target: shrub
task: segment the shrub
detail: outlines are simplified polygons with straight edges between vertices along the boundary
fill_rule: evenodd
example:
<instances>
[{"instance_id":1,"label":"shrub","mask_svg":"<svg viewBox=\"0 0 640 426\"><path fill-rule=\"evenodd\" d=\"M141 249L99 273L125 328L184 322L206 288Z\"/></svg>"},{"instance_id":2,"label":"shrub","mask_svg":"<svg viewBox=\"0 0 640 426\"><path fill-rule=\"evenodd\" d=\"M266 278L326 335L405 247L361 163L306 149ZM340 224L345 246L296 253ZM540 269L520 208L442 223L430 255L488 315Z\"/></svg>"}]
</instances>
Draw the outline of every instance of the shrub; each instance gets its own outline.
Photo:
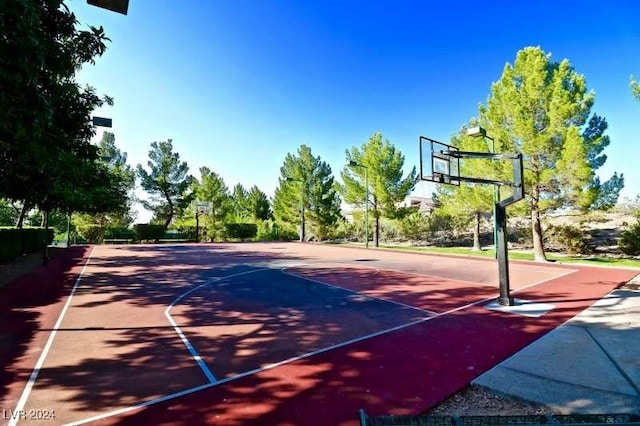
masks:
<instances>
[{"instance_id":1,"label":"shrub","mask_svg":"<svg viewBox=\"0 0 640 426\"><path fill-rule=\"evenodd\" d=\"M607 223L607 218L605 214L601 211L592 211L579 218L578 223L582 226L593 224Z\"/></svg>"},{"instance_id":2,"label":"shrub","mask_svg":"<svg viewBox=\"0 0 640 426\"><path fill-rule=\"evenodd\" d=\"M429 216L428 226L427 239L434 242L439 245L451 245L451 242L454 238L454 233L459 226L458 220L452 215L438 211L436 211Z\"/></svg>"},{"instance_id":3,"label":"shrub","mask_svg":"<svg viewBox=\"0 0 640 426\"><path fill-rule=\"evenodd\" d=\"M253 223L229 223L225 225L226 233L229 238L236 239L244 240L256 237L257 233L257 225Z\"/></svg>"},{"instance_id":4,"label":"shrub","mask_svg":"<svg viewBox=\"0 0 640 426\"><path fill-rule=\"evenodd\" d=\"M299 239L299 234L297 230L289 224L281 223L275 223L274 226L274 234L276 239L282 241L293 241Z\"/></svg>"},{"instance_id":5,"label":"shrub","mask_svg":"<svg viewBox=\"0 0 640 426\"><path fill-rule=\"evenodd\" d=\"M157 242L164 237L165 230L163 225L151 224L135 224L134 227L134 232L137 240L142 241L152 241Z\"/></svg>"},{"instance_id":6,"label":"shrub","mask_svg":"<svg viewBox=\"0 0 640 426\"><path fill-rule=\"evenodd\" d=\"M178 231L181 233L182 237L183 238L189 241L196 241L196 227L194 226L180 226L182 227L178 227Z\"/></svg>"},{"instance_id":7,"label":"shrub","mask_svg":"<svg viewBox=\"0 0 640 426\"><path fill-rule=\"evenodd\" d=\"M417 211L406 216L398 221L399 235L403 238L414 241L428 240L430 221L429 216L421 212Z\"/></svg>"},{"instance_id":8,"label":"shrub","mask_svg":"<svg viewBox=\"0 0 640 426\"><path fill-rule=\"evenodd\" d=\"M9 228L5 229L0 229L0 261L4 261L11 260L23 253L31 253L43 248L43 243L45 239L45 230L42 228ZM54 236L54 230L49 228L46 240L47 244L51 244Z\"/></svg>"},{"instance_id":9,"label":"shrub","mask_svg":"<svg viewBox=\"0 0 640 426\"><path fill-rule=\"evenodd\" d=\"M127 228L119 227L114 227L110 228L106 228L104 231L104 239L132 240L135 239L135 234L133 230Z\"/></svg>"},{"instance_id":10,"label":"shrub","mask_svg":"<svg viewBox=\"0 0 640 426\"><path fill-rule=\"evenodd\" d=\"M528 223L519 221L512 224L509 224L507 233L509 242L516 243L528 247L532 247L533 243L533 239L531 227L530 223Z\"/></svg>"},{"instance_id":11,"label":"shrub","mask_svg":"<svg viewBox=\"0 0 640 426\"><path fill-rule=\"evenodd\" d=\"M13 229L0 229L0 261L7 261L13 259L20 254L20 235L19 230Z\"/></svg>"},{"instance_id":12,"label":"shrub","mask_svg":"<svg viewBox=\"0 0 640 426\"><path fill-rule=\"evenodd\" d=\"M575 226L567 225L559 225L555 226L550 226L545 233L548 243L557 247L571 255L580 254L589 254L593 252L593 249L590 243L591 236Z\"/></svg>"},{"instance_id":13,"label":"shrub","mask_svg":"<svg viewBox=\"0 0 640 426\"><path fill-rule=\"evenodd\" d=\"M82 238L91 244L99 244L103 242L105 230L102 226L98 225L89 225L79 228L79 233Z\"/></svg>"},{"instance_id":14,"label":"shrub","mask_svg":"<svg viewBox=\"0 0 640 426\"><path fill-rule=\"evenodd\" d=\"M640 255L640 221L629 226L629 227L621 233L620 238L618 244L620 250L625 254L635 256Z\"/></svg>"}]
</instances>

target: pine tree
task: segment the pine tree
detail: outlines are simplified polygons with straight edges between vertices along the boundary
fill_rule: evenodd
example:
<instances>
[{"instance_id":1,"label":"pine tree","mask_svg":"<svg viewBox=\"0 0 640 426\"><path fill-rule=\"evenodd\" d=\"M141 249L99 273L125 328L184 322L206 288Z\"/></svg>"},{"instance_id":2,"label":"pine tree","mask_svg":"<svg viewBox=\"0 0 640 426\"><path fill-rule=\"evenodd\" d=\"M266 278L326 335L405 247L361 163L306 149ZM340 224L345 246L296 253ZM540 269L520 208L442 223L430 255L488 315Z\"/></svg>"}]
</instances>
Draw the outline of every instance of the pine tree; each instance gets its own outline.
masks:
<instances>
[{"instance_id":1,"label":"pine tree","mask_svg":"<svg viewBox=\"0 0 640 426\"><path fill-rule=\"evenodd\" d=\"M401 210L396 206L414 189L417 179L417 175L415 166L407 176L403 178L403 167L405 158L400 151L379 133L375 133L360 148L354 147L346 151L346 164L341 173L343 184L339 188L341 195L347 203L358 207L365 206L366 188L364 181L368 181L369 209L375 220L374 235L375 246L379 247L380 217L395 218Z\"/></svg>"},{"instance_id":2,"label":"pine tree","mask_svg":"<svg viewBox=\"0 0 640 426\"><path fill-rule=\"evenodd\" d=\"M206 167L200 167L200 180L195 180L192 186L195 198L199 202L211 202L211 212L202 218L205 224L208 223L214 227L216 223L224 221L232 210L231 199L228 188L221 176Z\"/></svg>"},{"instance_id":3,"label":"pine tree","mask_svg":"<svg viewBox=\"0 0 640 426\"><path fill-rule=\"evenodd\" d=\"M595 115L588 121L595 95L587 89L585 77L577 73L566 59L556 63L540 47L527 47L518 52L514 65L506 63L501 79L492 85L491 93L486 106L480 106L481 123L495 139L497 150L503 152L522 152L524 159L526 197L531 216L535 260L545 261L541 215L546 211L568 207L593 208L599 201L616 199L623 184L623 176L615 174L608 182L601 184L593 172L604 163L606 157L599 155L609 142L603 133L607 126L604 119Z\"/></svg>"},{"instance_id":4,"label":"pine tree","mask_svg":"<svg viewBox=\"0 0 640 426\"><path fill-rule=\"evenodd\" d=\"M273 216L269 200L266 194L255 185L250 188L247 194L247 204L250 217L255 221L262 221L271 219Z\"/></svg>"},{"instance_id":5,"label":"pine tree","mask_svg":"<svg viewBox=\"0 0 640 426\"><path fill-rule=\"evenodd\" d=\"M237 219L241 220L248 219L250 215L248 200L248 192L241 183L237 183L233 188L231 197L233 205L233 210L235 215Z\"/></svg>"},{"instance_id":6,"label":"pine tree","mask_svg":"<svg viewBox=\"0 0 640 426\"><path fill-rule=\"evenodd\" d=\"M153 211L156 219L164 222L165 229L172 222L173 218L189 205L193 198L187 191L193 181L193 177L188 174L189 169L186 162L181 162L178 152L173 152L172 139L166 141L152 142L147 165L151 171L147 172L139 163L137 167L137 173L143 189L152 195L152 202L143 202L144 206Z\"/></svg>"},{"instance_id":7,"label":"pine tree","mask_svg":"<svg viewBox=\"0 0 640 426\"><path fill-rule=\"evenodd\" d=\"M632 77L631 78L630 84L632 92L632 93L635 98L640 101L640 83L637 81Z\"/></svg>"},{"instance_id":8,"label":"pine tree","mask_svg":"<svg viewBox=\"0 0 640 426\"><path fill-rule=\"evenodd\" d=\"M273 212L276 220L290 226L300 224L301 228L301 238L305 235L307 226L317 238L322 239L330 237L336 229L340 217L340 199L335 189L335 184L330 166L319 157L314 157L310 148L305 145L301 145L296 155L289 153L285 158L281 171L278 188L276 189L273 204ZM302 228L302 220L303 214L305 224Z\"/></svg>"}]
</instances>

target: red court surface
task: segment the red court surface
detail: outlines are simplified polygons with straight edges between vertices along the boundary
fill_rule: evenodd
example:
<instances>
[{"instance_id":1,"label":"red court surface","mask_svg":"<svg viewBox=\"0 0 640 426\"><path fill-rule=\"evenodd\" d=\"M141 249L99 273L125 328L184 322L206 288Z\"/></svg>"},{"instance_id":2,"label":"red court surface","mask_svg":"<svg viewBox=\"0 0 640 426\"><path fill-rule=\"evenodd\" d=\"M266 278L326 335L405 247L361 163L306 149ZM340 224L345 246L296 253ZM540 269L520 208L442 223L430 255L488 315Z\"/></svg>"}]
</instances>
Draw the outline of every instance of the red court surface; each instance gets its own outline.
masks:
<instances>
[{"instance_id":1,"label":"red court surface","mask_svg":"<svg viewBox=\"0 0 640 426\"><path fill-rule=\"evenodd\" d=\"M5 423L96 424L357 425L360 407L372 414L418 414L469 384L471 380L572 317L636 275L639 271L514 262L509 266L514 297L551 304L555 308L538 318L484 308L498 296L496 261L296 243L130 246L104 246L70 249L66 255L3 290L0 334L2 367L0 405Z\"/></svg>"}]
</instances>

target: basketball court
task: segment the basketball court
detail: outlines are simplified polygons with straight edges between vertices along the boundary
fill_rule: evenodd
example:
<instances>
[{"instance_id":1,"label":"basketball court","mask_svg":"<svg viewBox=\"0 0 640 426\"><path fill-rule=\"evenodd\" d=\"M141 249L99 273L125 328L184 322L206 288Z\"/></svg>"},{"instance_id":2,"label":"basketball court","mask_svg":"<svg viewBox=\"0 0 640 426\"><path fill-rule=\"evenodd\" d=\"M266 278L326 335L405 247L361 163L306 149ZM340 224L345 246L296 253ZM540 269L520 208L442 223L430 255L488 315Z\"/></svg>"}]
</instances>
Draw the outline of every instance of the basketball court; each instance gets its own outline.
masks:
<instances>
[{"instance_id":1,"label":"basketball court","mask_svg":"<svg viewBox=\"0 0 640 426\"><path fill-rule=\"evenodd\" d=\"M237 244L95 246L67 280L72 280L66 296L51 305L14 308L16 312L31 312L39 326L27 340L22 356L5 363L3 375L15 378L3 390L1 400L6 424L42 423L43 419L15 418L15 413L35 416L55 412L50 424L168 424L283 425L358 424L358 410L363 408L370 414L416 414L428 409L531 342L578 314L637 273L633 271L517 262L511 262L510 279L516 306L492 306L499 294L497 261L491 260L296 243L251 243ZM13 326L8 338L18 339L21 328Z\"/></svg>"}]
</instances>

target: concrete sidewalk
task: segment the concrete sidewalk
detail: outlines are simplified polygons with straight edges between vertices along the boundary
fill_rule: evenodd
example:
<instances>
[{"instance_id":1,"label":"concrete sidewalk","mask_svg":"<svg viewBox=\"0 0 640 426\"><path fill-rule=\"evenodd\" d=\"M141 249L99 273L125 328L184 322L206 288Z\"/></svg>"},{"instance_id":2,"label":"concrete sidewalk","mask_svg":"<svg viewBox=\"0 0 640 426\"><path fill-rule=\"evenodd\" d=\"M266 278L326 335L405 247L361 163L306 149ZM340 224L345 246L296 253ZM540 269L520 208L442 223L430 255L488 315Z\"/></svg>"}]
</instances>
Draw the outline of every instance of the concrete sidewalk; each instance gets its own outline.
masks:
<instances>
[{"instance_id":1,"label":"concrete sidewalk","mask_svg":"<svg viewBox=\"0 0 640 426\"><path fill-rule=\"evenodd\" d=\"M474 380L473 384L507 395L542 404L561 414L640 413L640 291L637 286L630 284L613 292L574 318Z\"/></svg>"}]
</instances>

